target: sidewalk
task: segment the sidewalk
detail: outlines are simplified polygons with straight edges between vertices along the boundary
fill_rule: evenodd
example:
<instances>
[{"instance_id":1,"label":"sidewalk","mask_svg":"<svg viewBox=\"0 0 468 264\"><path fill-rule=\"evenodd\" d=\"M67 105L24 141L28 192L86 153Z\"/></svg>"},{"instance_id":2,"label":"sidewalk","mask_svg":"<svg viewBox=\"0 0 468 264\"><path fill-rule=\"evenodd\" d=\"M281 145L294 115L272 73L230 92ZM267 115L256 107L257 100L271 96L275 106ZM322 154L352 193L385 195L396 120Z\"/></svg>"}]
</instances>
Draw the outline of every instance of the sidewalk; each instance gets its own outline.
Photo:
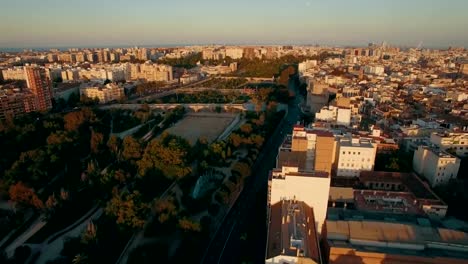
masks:
<instances>
[{"instance_id":1,"label":"sidewalk","mask_svg":"<svg viewBox=\"0 0 468 264\"><path fill-rule=\"evenodd\" d=\"M93 207L87 214L78 220L73 224L65 229L58 232L50 236L45 242L41 244L39 251L42 253L35 263L40 264L44 264L59 257L64 245L65 238L79 236L87 226L90 221L98 219L102 215L103 211L102 208Z\"/></svg>"},{"instance_id":2,"label":"sidewalk","mask_svg":"<svg viewBox=\"0 0 468 264\"><path fill-rule=\"evenodd\" d=\"M35 221L34 221L32 225L9 245L10 246L6 247L5 251L8 257L12 257L16 248L22 245L31 237L43 227L47 222L42 220L42 217L40 217Z\"/></svg>"}]
</instances>

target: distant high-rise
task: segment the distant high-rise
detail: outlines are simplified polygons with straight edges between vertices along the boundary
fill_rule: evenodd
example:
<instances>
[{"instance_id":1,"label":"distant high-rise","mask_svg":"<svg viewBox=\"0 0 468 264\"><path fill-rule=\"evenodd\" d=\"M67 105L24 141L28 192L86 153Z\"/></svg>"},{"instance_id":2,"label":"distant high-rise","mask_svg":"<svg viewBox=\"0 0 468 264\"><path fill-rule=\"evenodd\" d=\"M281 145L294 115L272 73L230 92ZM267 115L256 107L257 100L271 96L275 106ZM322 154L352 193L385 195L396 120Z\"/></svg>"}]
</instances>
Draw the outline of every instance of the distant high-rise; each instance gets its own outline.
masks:
<instances>
[{"instance_id":1,"label":"distant high-rise","mask_svg":"<svg viewBox=\"0 0 468 264\"><path fill-rule=\"evenodd\" d=\"M50 80L47 76L45 69L37 67L25 67L26 78L28 87L36 97L36 110L40 111L44 111L48 110L52 108L52 99L51 84Z\"/></svg>"}]
</instances>

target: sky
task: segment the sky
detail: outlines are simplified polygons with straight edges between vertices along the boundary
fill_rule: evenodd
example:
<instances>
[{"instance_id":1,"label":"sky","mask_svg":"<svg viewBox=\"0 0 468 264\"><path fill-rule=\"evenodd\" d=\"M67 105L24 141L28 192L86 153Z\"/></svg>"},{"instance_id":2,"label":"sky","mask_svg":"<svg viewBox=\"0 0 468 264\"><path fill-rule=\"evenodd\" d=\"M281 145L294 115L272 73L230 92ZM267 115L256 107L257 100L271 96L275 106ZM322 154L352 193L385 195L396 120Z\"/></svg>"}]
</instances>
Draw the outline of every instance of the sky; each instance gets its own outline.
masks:
<instances>
[{"instance_id":1,"label":"sky","mask_svg":"<svg viewBox=\"0 0 468 264\"><path fill-rule=\"evenodd\" d=\"M402 46L417 46L421 41L423 47L468 46L468 0L257 0L74 0L3 0L0 4L0 48L64 47L145 46L151 45L186 44L296 44L351 45L355 46L382 42Z\"/></svg>"}]
</instances>

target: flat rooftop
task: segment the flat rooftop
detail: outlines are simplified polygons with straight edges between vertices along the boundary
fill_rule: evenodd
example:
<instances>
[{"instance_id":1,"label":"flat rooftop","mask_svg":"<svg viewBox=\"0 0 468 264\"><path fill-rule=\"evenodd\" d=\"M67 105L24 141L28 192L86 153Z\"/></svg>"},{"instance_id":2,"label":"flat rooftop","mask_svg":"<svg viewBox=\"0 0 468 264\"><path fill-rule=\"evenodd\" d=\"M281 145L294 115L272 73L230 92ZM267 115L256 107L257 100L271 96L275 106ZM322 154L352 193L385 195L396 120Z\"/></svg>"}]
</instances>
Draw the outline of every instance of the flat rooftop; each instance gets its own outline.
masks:
<instances>
[{"instance_id":1,"label":"flat rooftop","mask_svg":"<svg viewBox=\"0 0 468 264\"><path fill-rule=\"evenodd\" d=\"M362 140L364 139L357 140L345 139L341 139L340 142L340 146L343 147L352 147L369 148L373 148L373 145L372 145L370 140Z\"/></svg>"},{"instance_id":2,"label":"flat rooftop","mask_svg":"<svg viewBox=\"0 0 468 264\"><path fill-rule=\"evenodd\" d=\"M412 193L417 199L438 200L443 204L442 200L433 192L429 186L420 179L413 173L384 172L380 171L361 171L359 178L360 182L364 183L369 182L395 183L400 183L404 186L406 190Z\"/></svg>"},{"instance_id":3,"label":"flat rooftop","mask_svg":"<svg viewBox=\"0 0 468 264\"><path fill-rule=\"evenodd\" d=\"M387 253L388 254L398 254L418 256L448 257L468 259L468 233L444 228L436 228L424 225L363 220L350 220L346 221L338 220L327 220L326 223L328 241L331 247L336 247L353 248L361 251Z\"/></svg>"},{"instance_id":4,"label":"flat rooftop","mask_svg":"<svg viewBox=\"0 0 468 264\"><path fill-rule=\"evenodd\" d=\"M271 178L280 179L284 179L284 178L293 176L300 177L306 177L325 178L329 178L330 176L328 172L318 171L306 171L300 170L297 172L289 172L283 175L282 173L282 169L280 168L276 168L270 171L271 175ZM273 176L273 174L280 174L277 176Z\"/></svg>"},{"instance_id":5,"label":"flat rooftop","mask_svg":"<svg viewBox=\"0 0 468 264\"><path fill-rule=\"evenodd\" d=\"M355 190L354 195L355 205L358 210L371 211L384 211L394 213L406 214L425 215L424 211L420 207L418 202L414 203L415 200L413 195L409 193L403 192L375 191L376 190Z\"/></svg>"},{"instance_id":6,"label":"flat rooftop","mask_svg":"<svg viewBox=\"0 0 468 264\"><path fill-rule=\"evenodd\" d=\"M267 260L279 256L297 256L311 259L320 264L320 255L317 232L316 231L313 209L305 203L301 201L284 200L271 206L270 219L270 223L268 231L267 252Z\"/></svg>"}]
</instances>

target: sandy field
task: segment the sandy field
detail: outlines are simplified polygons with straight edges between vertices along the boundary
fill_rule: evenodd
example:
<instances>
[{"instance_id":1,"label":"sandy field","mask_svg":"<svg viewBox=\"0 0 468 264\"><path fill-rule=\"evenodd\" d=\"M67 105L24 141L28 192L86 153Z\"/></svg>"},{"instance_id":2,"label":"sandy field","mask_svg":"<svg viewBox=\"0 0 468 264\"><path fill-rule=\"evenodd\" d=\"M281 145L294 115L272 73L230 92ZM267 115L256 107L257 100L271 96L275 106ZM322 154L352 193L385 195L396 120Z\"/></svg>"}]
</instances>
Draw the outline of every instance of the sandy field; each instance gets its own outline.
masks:
<instances>
[{"instance_id":1,"label":"sandy field","mask_svg":"<svg viewBox=\"0 0 468 264\"><path fill-rule=\"evenodd\" d=\"M235 118L237 114L227 113L189 113L181 120L171 127L166 130L168 133L180 136L186 139L193 145L200 137L204 137L210 142L214 141L231 123Z\"/></svg>"}]
</instances>

